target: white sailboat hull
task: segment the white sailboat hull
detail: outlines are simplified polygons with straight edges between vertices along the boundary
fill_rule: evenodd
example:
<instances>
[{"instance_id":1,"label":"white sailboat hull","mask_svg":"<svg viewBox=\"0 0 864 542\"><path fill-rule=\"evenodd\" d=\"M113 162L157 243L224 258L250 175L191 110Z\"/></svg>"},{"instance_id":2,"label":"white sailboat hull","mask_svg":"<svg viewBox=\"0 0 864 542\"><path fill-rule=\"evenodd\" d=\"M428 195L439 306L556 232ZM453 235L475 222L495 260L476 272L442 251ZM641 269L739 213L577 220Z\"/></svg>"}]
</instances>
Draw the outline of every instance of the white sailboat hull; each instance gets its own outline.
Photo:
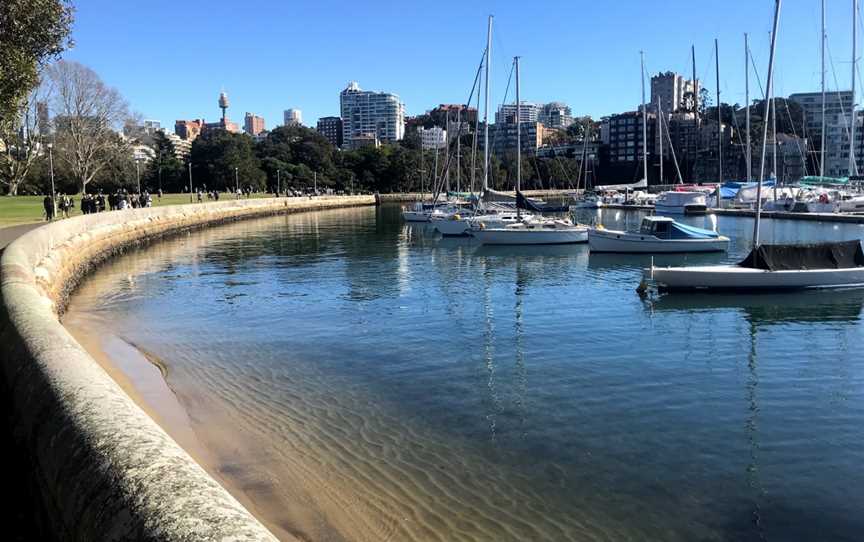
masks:
<instances>
[{"instance_id":1,"label":"white sailboat hull","mask_svg":"<svg viewBox=\"0 0 864 542\"><path fill-rule=\"evenodd\" d=\"M840 269L787 270L775 271L747 268L731 265L660 268L656 267L644 270L646 277L654 281L660 289L677 290L764 290L826 288L864 286L864 267Z\"/></svg>"},{"instance_id":2,"label":"white sailboat hull","mask_svg":"<svg viewBox=\"0 0 864 542\"><path fill-rule=\"evenodd\" d=\"M591 229L587 235L591 252L632 253L674 253L697 252L724 252L728 250L729 238L722 236L710 239L663 239L650 235L620 231Z\"/></svg>"},{"instance_id":3,"label":"white sailboat hull","mask_svg":"<svg viewBox=\"0 0 864 542\"><path fill-rule=\"evenodd\" d=\"M429 215L427 212L417 211L406 211L408 210L402 212L402 216L404 221L409 222L429 222Z\"/></svg>"},{"instance_id":4,"label":"white sailboat hull","mask_svg":"<svg viewBox=\"0 0 864 542\"><path fill-rule=\"evenodd\" d=\"M453 218L442 218L440 219L434 219L431 221L437 231L445 236L466 236L470 234L470 223L468 218L461 218L457 219Z\"/></svg>"},{"instance_id":5,"label":"white sailboat hull","mask_svg":"<svg viewBox=\"0 0 864 542\"><path fill-rule=\"evenodd\" d=\"M532 229L526 228L487 228L473 231L473 235L484 245L542 245L586 243L588 239L588 233L587 228L553 229L546 230L541 228Z\"/></svg>"}]
</instances>

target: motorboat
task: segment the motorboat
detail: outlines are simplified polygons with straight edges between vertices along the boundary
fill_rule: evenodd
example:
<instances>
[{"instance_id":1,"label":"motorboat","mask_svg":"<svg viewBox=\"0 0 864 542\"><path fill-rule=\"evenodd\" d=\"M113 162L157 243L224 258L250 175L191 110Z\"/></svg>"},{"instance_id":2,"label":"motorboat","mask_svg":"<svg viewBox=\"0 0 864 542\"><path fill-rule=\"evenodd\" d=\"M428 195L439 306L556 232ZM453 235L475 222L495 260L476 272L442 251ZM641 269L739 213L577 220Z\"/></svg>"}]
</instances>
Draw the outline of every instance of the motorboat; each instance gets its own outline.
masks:
<instances>
[{"instance_id":1,"label":"motorboat","mask_svg":"<svg viewBox=\"0 0 864 542\"><path fill-rule=\"evenodd\" d=\"M847 213L860 213L864 212L864 195L846 195L839 203L839 211Z\"/></svg>"},{"instance_id":2,"label":"motorboat","mask_svg":"<svg viewBox=\"0 0 864 542\"><path fill-rule=\"evenodd\" d=\"M575 224L569 220L538 217L524 217L517 222L499 227L488 227L481 222L471 234L484 245L548 245L586 243L588 239L588 227L583 225Z\"/></svg>"},{"instance_id":3,"label":"motorboat","mask_svg":"<svg viewBox=\"0 0 864 542\"><path fill-rule=\"evenodd\" d=\"M727 252L730 240L714 231L699 228L679 223L668 217L648 216L643 218L639 231L630 232L626 231L609 230L600 226L588 230L588 242L592 252L641 253Z\"/></svg>"},{"instance_id":4,"label":"motorboat","mask_svg":"<svg viewBox=\"0 0 864 542\"><path fill-rule=\"evenodd\" d=\"M804 245L780 245L762 244L753 249L746 259L735 265L672 267L658 267L652 266L644 271L644 279L654 283L660 291L700 290L715 291L752 291L850 287L864 286L864 254L859 240Z\"/></svg>"},{"instance_id":5,"label":"motorboat","mask_svg":"<svg viewBox=\"0 0 864 542\"><path fill-rule=\"evenodd\" d=\"M667 191L661 193L655 202L655 209L658 214L693 215L706 214L708 210L706 196L704 192L694 191Z\"/></svg>"}]
</instances>

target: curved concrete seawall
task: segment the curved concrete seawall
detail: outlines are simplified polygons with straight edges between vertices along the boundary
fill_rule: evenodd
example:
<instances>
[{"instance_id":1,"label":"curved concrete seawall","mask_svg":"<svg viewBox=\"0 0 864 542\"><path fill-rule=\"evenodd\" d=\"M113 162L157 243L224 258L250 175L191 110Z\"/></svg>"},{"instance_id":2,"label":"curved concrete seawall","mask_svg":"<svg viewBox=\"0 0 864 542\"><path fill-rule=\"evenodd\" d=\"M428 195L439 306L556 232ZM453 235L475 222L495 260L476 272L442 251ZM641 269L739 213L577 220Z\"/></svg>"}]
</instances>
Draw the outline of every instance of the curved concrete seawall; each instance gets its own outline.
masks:
<instances>
[{"instance_id":1,"label":"curved concrete seawall","mask_svg":"<svg viewBox=\"0 0 864 542\"><path fill-rule=\"evenodd\" d=\"M273 536L154 422L147 416L61 325L58 316L78 281L93 265L135 243L190 228L255 216L338 207L375 204L373 195L314 199L296 198L242 200L119 211L84 216L52 223L23 235L7 247L0 262L0 387L11 414L14 436L29 458L32 479L43 508L40 512L46 533L63 540L272 540Z\"/></svg>"}]
</instances>

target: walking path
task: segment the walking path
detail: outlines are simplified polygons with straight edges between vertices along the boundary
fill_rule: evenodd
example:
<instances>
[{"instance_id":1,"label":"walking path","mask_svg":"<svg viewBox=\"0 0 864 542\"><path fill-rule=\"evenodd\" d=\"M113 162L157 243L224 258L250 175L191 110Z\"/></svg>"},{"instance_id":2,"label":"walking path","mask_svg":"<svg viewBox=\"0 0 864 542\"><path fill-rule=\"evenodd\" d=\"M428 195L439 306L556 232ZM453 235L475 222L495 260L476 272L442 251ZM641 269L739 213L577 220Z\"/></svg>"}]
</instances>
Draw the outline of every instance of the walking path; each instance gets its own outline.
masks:
<instances>
[{"instance_id":1,"label":"walking path","mask_svg":"<svg viewBox=\"0 0 864 542\"><path fill-rule=\"evenodd\" d=\"M22 224L0 228L0 253L9 244L14 240L25 233L46 223L42 222L37 222L35 223Z\"/></svg>"}]
</instances>

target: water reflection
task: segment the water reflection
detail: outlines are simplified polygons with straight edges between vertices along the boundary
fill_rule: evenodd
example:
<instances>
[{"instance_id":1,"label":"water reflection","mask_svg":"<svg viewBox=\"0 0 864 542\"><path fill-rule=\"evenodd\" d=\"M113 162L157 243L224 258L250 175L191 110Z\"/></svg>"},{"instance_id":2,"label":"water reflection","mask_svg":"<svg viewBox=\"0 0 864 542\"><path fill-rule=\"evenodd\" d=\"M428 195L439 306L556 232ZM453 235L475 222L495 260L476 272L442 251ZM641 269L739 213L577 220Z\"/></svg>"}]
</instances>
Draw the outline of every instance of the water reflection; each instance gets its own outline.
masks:
<instances>
[{"instance_id":1,"label":"water reflection","mask_svg":"<svg viewBox=\"0 0 864 542\"><path fill-rule=\"evenodd\" d=\"M748 321L756 327L784 323L798 323L827 322L852 324L860 321L862 308L864 304L864 289L836 289L834 290L812 290L800 292L782 292L758 294L692 293L672 293L645 300L644 307L650 313L675 312L693 313L734 309L741 312Z\"/></svg>"}]
</instances>

